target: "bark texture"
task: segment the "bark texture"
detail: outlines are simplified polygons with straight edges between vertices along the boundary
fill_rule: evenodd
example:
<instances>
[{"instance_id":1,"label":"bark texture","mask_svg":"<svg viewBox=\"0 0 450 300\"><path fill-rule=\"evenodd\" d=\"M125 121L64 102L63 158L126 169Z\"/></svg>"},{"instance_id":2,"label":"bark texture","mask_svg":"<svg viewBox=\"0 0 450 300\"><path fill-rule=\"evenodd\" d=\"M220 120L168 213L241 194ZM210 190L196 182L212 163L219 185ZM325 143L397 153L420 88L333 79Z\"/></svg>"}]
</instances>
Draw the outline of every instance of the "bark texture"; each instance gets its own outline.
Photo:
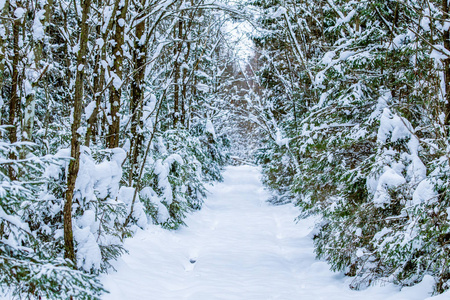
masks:
<instances>
[{"instance_id":1,"label":"bark texture","mask_svg":"<svg viewBox=\"0 0 450 300\"><path fill-rule=\"evenodd\" d=\"M83 89L84 75L84 66L86 61L88 34L89 27L88 24L88 17L90 9L91 0L84 0L82 3L82 17L81 30L79 42L80 48L77 57L77 68L75 84L75 89L73 103L73 121L71 129L71 155L72 159L70 162L67 183L67 190L65 195L64 216L64 231L65 253L65 258L71 260L76 268L76 257L73 238L72 217L72 211L73 195L76 181L79 169L80 155L80 135L78 129L80 128L82 112Z\"/></svg>"}]
</instances>

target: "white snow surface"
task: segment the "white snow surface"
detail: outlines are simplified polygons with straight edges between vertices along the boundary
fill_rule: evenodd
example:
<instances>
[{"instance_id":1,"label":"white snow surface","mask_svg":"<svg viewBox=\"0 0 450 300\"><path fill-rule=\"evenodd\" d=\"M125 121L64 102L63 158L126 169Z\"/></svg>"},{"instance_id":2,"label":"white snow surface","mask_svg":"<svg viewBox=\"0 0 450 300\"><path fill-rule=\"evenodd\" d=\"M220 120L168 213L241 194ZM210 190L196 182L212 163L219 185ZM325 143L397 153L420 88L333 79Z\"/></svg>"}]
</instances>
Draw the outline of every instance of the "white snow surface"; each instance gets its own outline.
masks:
<instances>
[{"instance_id":1,"label":"white snow surface","mask_svg":"<svg viewBox=\"0 0 450 300\"><path fill-rule=\"evenodd\" d=\"M349 290L348 286L352 279L331 271L326 263L315 259L310 233L314 223L314 219L303 220L298 223L293 222L299 212L293 205L271 206L264 201L270 196L259 181L260 173L259 168L247 166L228 167L224 175L225 181L209 188L210 194L201 211L189 215L186 220L187 226L176 231L168 231L152 225L145 230L138 231L135 237L126 240L125 245L129 252L113 264L117 271L107 275L102 275L101 279L110 294L103 295L105 300L139 299L178 300L182 299L201 300L260 300L264 299L297 300L341 299L390 300L422 300L428 298L434 281L429 275L420 284L400 291L399 287L388 284L371 287L362 291Z\"/></svg>"}]
</instances>

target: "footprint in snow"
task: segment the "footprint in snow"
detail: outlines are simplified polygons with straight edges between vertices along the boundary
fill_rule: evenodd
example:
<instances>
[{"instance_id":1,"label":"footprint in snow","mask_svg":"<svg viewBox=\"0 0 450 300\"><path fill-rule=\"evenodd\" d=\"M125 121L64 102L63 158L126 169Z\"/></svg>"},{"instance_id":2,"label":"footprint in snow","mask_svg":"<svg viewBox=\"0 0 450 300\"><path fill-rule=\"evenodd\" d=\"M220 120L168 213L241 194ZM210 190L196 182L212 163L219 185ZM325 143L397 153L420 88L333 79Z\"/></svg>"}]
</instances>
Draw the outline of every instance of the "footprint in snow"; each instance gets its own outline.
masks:
<instances>
[{"instance_id":1,"label":"footprint in snow","mask_svg":"<svg viewBox=\"0 0 450 300\"><path fill-rule=\"evenodd\" d=\"M184 267L186 272L189 272L193 270L197 261L197 258L189 258L189 264L185 264Z\"/></svg>"}]
</instances>

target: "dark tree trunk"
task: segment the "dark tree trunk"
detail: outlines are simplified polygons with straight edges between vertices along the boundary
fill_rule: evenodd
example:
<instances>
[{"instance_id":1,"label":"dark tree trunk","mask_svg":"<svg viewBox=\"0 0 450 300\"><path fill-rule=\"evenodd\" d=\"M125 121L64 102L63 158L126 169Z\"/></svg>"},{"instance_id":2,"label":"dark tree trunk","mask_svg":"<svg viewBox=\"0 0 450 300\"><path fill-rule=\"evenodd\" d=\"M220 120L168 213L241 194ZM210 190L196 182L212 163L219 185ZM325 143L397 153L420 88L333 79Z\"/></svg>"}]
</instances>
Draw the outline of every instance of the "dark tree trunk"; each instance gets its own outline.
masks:
<instances>
[{"instance_id":1,"label":"dark tree trunk","mask_svg":"<svg viewBox=\"0 0 450 300\"><path fill-rule=\"evenodd\" d=\"M175 129L179 121L180 114L179 109L180 103L179 105L180 91L180 67L181 69L180 62L180 58L182 47L182 42L183 34L182 36L183 28L183 22L184 21L180 20L174 30L174 35L178 40L177 45L174 50L175 63L174 64L174 102L173 125ZM177 26L178 28L178 36L177 33Z\"/></svg>"},{"instance_id":2,"label":"dark tree trunk","mask_svg":"<svg viewBox=\"0 0 450 300\"><path fill-rule=\"evenodd\" d=\"M444 72L445 88L445 96L444 94L446 105L445 114L446 116L445 121L445 125L450 125L450 58L448 58L443 61ZM448 29L443 32L444 48L449 51L450 51L450 29L449 31ZM442 7L444 15L443 18L446 19L449 17L449 9L448 5L447 0L442 0Z\"/></svg>"},{"instance_id":3,"label":"dark tree trunk","mask_svg":"<svg viewBox=\"0 0 450 300\"><path fill-rule=\"evenodd\" d=\"M123 73L123 50L122 46L124 45L124 22L128 6L128 0L125 0L122 7L119 6L119 8L115 16L115 30L113 51L114 63L111 70L121 82ZM110 90L110 112L111 120L109 126L108 138L107 139L108 143L107 144L109 148L115 148L119 146L120 119L119 115L122 87L112 83ZM116 0L120 2L122 0Z\"/></svg>"},{"instance_id":4,"label":"dark tree trunk","mask_svg":"<svg viewBox=\"0 0 450 300\"><path fill-rule=\"evenodd\" d=\"M95 142L98 133L97 124L98 118L99 108L101 104L102 94L104 87L105 70L101 67L100 62L101 60L105 60L106 57L105 52L105 46L102 46L96 55L94 63L95 63L93 75L94 75L93 84L94 99L95 103L95 107L92 113L88 119L88 125L85 138L85 146L89 147L91 140ZM100 26L97 26L97 34L100 35Z\"/></svg>"},{"instance_id":5,"label":"dark tree trunk","mask_svg":"<svg viewBox=\"0 0 450 300\"><path fill-rule=\"evenodd\" d=\"M9 103L9 125L12 125L9 129L9 139L11 144L17 142L18 113L20 108L20 99L18 95L19 90L20 86L19 67L19 57L20 53L19 48L20 20L14 20L13 23L13 47L12 70L11 95ZM12 180L16 180L17 175L13 167L11 165L9 168L9 178ZM18 159L14 153L9 153L9 158L13 160ZM14 16L11 17L15 18Z\"/></svg>"},{"instance_id":6,"label":"dark tree trunk","mask_svg":"<svg viewBox=\"0 0 450 300\"><path fill-rule=\"evenodd\" d=\"M64 231L65 253L65 257L73 262L74 266L76 266L76 258L73 238L72 217L72 206L74 189L79 169L80 151L80 136L78 129L80 128L82 112L83 89L84 75L84 67L79 67L85 65L86 61L88 34L89 27L87 22L89 13L91 0L85 0L81 2L83 11L82 16L80 39L79 43L80 47L77 57L77 68L75 84L75 89L73 101L73 121L71 129L71 155L72 159L69 164L69 169L67 183L67 190L65 194L64 217Z\"/></svg>"},{"instance_id":7,"label":"dark tree trunk","mask_svg":"<svg viewBox=\"0 0 450 300\"><path fill-rule=\"evenodd\" d=\"M131 126L130 130L131 136L131 142L130 153L131 157L130 162L130 170L129 185L133 186L133 180L137 177L138 163L141 152L141 148L143 140L142 129L143 125L141 120L142 116L143 102L143 90L142 86L145 73L146 55L146 47L144 43L140 43L144 34L146 26L146 21L144 20L137 25L135 30L136 40L133 51L133 59L134 69L133 80L131 84L131 98L130 102L131 122ZM141 0L141 5L139 8L139 14L144 11L145 0Z\"/></svg>"}]
</instances>

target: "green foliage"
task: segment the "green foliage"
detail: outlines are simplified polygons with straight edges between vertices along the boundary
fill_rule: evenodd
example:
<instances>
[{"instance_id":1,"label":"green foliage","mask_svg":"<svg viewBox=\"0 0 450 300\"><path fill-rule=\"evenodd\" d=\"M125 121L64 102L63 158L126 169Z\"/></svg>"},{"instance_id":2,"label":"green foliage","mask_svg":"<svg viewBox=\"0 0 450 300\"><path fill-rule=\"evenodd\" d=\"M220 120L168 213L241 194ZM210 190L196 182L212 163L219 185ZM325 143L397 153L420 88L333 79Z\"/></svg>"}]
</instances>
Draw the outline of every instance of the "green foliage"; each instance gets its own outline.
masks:
<instances>
[{"instance_id":1,"label":"green foliage","mask_svg":"<svg viewBox=\"0 0 450 300\"><path fill-rule=\"evenodd\" d=\"M1 142L0 147L0 156L2 161L0 168L1 185L0 190L0 283L0 289L10 291L13 296L55 299L67 298L73 296L82 299L98 299L104 291L97 278L91 275L74 269L70 263L62 258L62 239L54 236L57 231L62 229L61 208L57 200L53 197L42 197L46 185L45 168L54 164L53 159L49 157L39 158L29 153L27 158L18 161L7 158L9 153L22 153L36 147L31 143L17 143L13 145ZM12 168L22 181L10 180L8 173Z\"/></svg>"},{"instance_id":2,"label":"green foliage","mask_svg":"<svg viewBox=\"0 0 450 300\"><path fill-rule=\"evenodd\" d=\"M159 137L152 154L152 161L146 169L143 180L145 193L141 196L147 213L151 215L154 222L168 229L177 229L180 225L184 225L183 219L187 213L201 208L206 192L204 185L204 180L222 180L220 172L226 158L219 140L217 143L210 133L195 131L196 135L192 135L187 130L169 130Z\"/></svg>"},{"instance_id":3,"label":"green foliage","mask_svg":"<svg viewBox=\"0 0 450 300\"><path fill-rule=\"evenodd\" d=\"M379 1L314 1L308 4L301 1L280 4L286 9L285 18L272 17L279 4L256 3L263 8L265 36L255 38L262 53L271 53L270 67L264 66L259 74L268 105L262 109L260 115L269 115L270 122L276 123L276 133L283 133L284 143L277 136L261 150L260 156L266 183L273 189L283 193L287 190L294 196L301 211L301 216L318 215L322 217L314 241L318 257L327 260L333 270L343 271L354 278L351 286L357 289L385 280L402 285L415 285L427 274L434 276L437 282L436 292L440 293L449 288L448 239L449 226L447 193L448 181L448 126L445 122L447 96L443 92L446 58L439 53L444 41L441 3L437 1ZM271 37L283 35L298 43L299 47L285 45L278 47ZM294 76L305 85L287 85L289 76ZM303 22L294 22L304 15L316 17ZM286 31L289 22L296 38ZM306 35L314 41L312 47L308 46ZM297 67L286 68L291 63L296 61ZM290 160L281 159L288 152ZM314 12L320 5L320 12ZM290 168L296 162L298 167Z\"/></svg>"},{"instance_id":4,"label":"green foliage","mask_svg":"<svg viewBox=\"0 0 450 300\"><path fill-rule=\"evenodd\" d=\"M295 174L295 166L293 166L289 154L285 149L281 149L274 144L271 149L270 147L259 149L256 153L257 163L263 166L263 176L262 181L273 190L277 192L269 201L274 204L280 204L290 202L293 197L291 192L291 188L293 183L293 178Z\"/></svg>"},{"instance_id":5,"label":"green foliage","mask_svg":"<svg viewBox=\"0 0 450 300\"><path fill-rule=\"evenodd\" d=\"M4 290L7 285L8 289L6 291L10 292L13 287L12 296L20 298L32 298L39 299L43 297L47 299L67 299L71 297L78 299L100 299L100 297L105 291L96 276L88 274L84 272L73 269L68 262L62 259L54 259L31 252L25 248L19 250L0 241L0 250L2 254L0 256L0 280L2 283L0 290Z\"/></svg>"}]
</instances>

